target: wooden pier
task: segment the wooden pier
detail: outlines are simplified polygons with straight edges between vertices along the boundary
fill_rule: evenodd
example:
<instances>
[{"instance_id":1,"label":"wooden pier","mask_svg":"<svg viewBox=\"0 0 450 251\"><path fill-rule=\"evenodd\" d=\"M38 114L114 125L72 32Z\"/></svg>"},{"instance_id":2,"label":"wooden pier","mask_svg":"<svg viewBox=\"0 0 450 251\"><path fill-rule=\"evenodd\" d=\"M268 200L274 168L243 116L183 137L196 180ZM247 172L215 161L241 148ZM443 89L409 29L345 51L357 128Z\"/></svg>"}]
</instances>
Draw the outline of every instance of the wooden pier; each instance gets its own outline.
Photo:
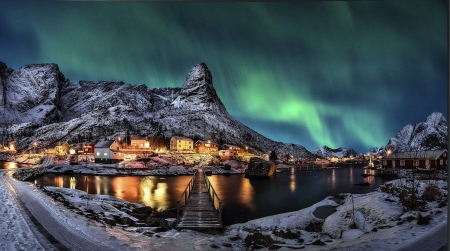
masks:
<instances>
[{"instance_id":1,"label":"wooden pier","mask_svg":"<svg viewBox=\"0 0 450 251\"><path fill-rule=\"evenodd\" d=\"M223 229L221 218L222 204L214 189L202 169L196 171L177 203L177 229L194 229L198 230L211 229Z\"/></svg>"}]
</instances>

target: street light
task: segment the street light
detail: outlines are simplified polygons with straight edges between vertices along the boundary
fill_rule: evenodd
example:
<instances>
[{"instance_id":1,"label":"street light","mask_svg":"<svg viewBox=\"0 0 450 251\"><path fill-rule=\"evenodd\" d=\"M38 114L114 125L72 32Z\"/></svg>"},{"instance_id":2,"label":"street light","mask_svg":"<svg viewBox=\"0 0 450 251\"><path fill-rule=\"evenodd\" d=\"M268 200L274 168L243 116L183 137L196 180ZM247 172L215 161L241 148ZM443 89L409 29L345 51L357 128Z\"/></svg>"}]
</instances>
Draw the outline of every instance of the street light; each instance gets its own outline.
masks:
<instances>
[{"instance_id":1,"label":"street light","mask_svg":"<svg viewBox=\"0 0 450 251\"><path fill-rule=\"evenodd\" d=\"M386 153L387 155L388 160L389 160L389 156L391 153L392 152L391 149L388 149ZM392 166L392 161L391 163L391 168Z\"/></svg>"},{"instance_id":2,"label":"street light","mask_svg":"<svg viewBox=\"0 0 450 251\"><path fill-rule=\"evenodd\" d=\"M34 154L36 154L37 141L36 143L36 141L33 143L34 147Z\"/></svg>"}]
</instances>

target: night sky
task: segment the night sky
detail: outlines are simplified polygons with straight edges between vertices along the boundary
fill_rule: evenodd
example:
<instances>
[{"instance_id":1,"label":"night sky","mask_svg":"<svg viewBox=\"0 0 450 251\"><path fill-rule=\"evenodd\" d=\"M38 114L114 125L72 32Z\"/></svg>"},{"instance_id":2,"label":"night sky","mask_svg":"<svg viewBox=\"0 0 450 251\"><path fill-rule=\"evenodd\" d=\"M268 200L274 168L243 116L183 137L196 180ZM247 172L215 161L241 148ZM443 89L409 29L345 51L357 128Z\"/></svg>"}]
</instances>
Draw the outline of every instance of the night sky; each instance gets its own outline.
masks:
<instances>
[{"instance_id":1,"label":"night sky","mask_svg":"<svg viewBox=\"0 0 450 251\"><path fill-rule=\"evenodd\" d=\"M122 81L131 84L145 84L150 87L181 87L187 74L194 65L204 61L212 73L214 87L229 113L242 123L273 140L303 145L310 151L322 146L354 148L358 153L365 153L372 147L385 145L403 126L424 121L431 112L442 112L448 120L448 104L447 1L386 1L250 3L233 2L225 3L189 2L129 2L3 1L0 10L0 59L13 69L32 63L57 63L65 76L75 83L81 80L99 80Z\"/></svg>"}]
</instances>

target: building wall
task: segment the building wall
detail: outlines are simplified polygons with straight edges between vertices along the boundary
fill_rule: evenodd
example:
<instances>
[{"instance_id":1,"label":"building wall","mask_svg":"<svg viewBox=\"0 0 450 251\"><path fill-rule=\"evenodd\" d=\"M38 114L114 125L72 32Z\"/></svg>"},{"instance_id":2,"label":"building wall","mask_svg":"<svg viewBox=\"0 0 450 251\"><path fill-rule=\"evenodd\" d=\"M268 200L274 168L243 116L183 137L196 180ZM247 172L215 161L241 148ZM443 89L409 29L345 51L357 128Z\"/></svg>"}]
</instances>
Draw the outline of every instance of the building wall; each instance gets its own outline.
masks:
<instances>
[{"instance_id":1,"label":"building wall","mask_svg":"<svg viewBox=\"0 0 450 251\"><path fill-rule=\"evenodd\" d=\"M139 139L137 140L131 140L130 144L132 148L136 148L143 149L150 148L150 143L144 139ZM146 143L148 143L148 147L146 147Z\"/></svg>"},{"instance_id":2,"label":"building wall","mask_svg":"<svg viewBox=\"0 0 450 251\"><path fill-rule=\"evenodd\" d=\"M393 167L397 168L414 169L418 168L427 169L427 161L429 162L428 168L433 169L447 169L448 164L447 159L447 154L444 152L445 153L438 157L440 158L434 159L428 159L430 160L424 159L393 159L385 158L387 159L382 159L382 166L385 168L393 168Z\"/></svg>"},{"instance_id":3,"label":"building wall","mask_svg":"<svg viewBox=\"0 0 450 251\"><path fill-rule=\"evenodd\" d=\"M112 151L111 149L107 148L96 148L95 151L94 155L96 164L97 163L115 163L120 161L124 159L124 155L122 152Z\"/></svg>"},{"instance_id":4,"label":"building wall","mask_svg":"<svg viewBox=\"0 0 450 251\"><path fill-rule=\"evenodd\" d=\"M197 144L196 149L197 152L200 153L217 153L218 151L218 146L211 144L210 143L208 147L208 144L200 143L202 144Z\"/></svg>"},{"instance_id":5,"label":"building wall","mask_svg":"<svg viewBox=\"0 0 450 251\"><path fill-rule=\"evenodd\" d=\"M177 139L173 137L172 137L170 141L170 150L181 151L185 150L192 151L194 150L193 143L193 141L189 140Z\"/></svg>"}]
</instances>

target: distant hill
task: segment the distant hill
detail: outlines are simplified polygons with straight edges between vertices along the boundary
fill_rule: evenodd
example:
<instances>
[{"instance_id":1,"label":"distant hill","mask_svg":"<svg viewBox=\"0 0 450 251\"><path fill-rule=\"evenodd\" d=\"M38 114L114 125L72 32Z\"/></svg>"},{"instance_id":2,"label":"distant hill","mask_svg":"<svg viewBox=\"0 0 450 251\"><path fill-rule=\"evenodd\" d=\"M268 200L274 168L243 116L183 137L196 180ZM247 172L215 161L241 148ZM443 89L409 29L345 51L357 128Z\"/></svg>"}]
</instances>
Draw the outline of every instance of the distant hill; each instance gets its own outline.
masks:
<instances>
[{"instance_id":1,"label":"distant hill","mask_svg":"<svg viewBox=\"0 0 450 251\"><path fill-rule=\"evenodd\" d=\"M324 145L323 147L319 148L317 148L314 152L313 150L313 154L319 157L325 158L330 157L335 157L339 158L352 156L356 156L358 154L352 149L346 150L348 149L344 148L340 147L336 149L329 148L328 146Z\"/></svg>"},{"instance_id":2,"label":"distant hill","mask_svg":"<svg viewBox=\"0 0 450 251\"><path fill-rule=\"evenodd\" d=\"M36 64L26 65L15 71L0 61L0 126L3 139L16 141L18 149L28 149L36 140L41 148L63 141L73 143L113 139L118 136L124 136L127 130L130 134L153 135L162 135L168 138L173 135L177 135L201 139L212 139L218 142L247 146L252 152L265 153L274 150L280 155L289 154L299 158L308 158L313 155L300 145L275 142L263 136L234 119L227 111L214 89L211 73L205 63L196 64L188 74L182 88L150 88L145 85L132 85L121 82L91 81L81 81L77 84L71 83L60 71L57 64Z\"/></svg>"}]
</instances>

